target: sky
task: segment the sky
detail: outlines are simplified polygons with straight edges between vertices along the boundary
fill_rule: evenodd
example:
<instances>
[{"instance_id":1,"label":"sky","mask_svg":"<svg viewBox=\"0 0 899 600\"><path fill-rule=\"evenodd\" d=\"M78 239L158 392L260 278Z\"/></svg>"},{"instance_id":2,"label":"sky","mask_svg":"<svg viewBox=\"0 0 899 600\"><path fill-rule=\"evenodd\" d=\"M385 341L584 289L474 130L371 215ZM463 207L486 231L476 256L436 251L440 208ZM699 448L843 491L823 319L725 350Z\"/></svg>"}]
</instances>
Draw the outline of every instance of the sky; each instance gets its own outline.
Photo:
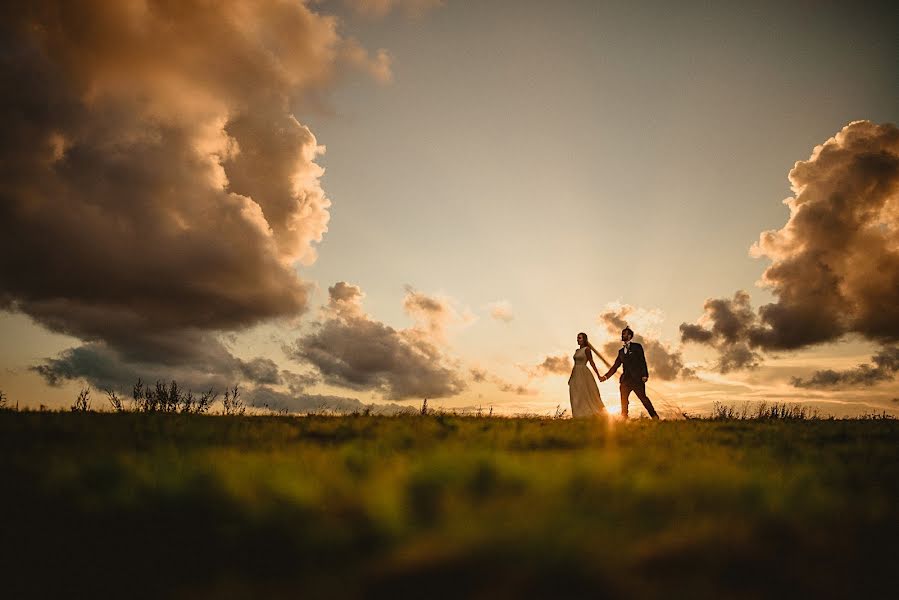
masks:
<instances>
[{"instance_id":1,"label":"sky","mask_svg":"<svg viewBox=\"0 0 899 600\"><path fill-rule=\"evenodd\" d=\"M85 384L101 406L104 389L128 392L135 380L177 379L198 390L240 382L251 404L298 411L420 405L546 414L568 407L567 380L577 333L584 330L603 355L613 357L621 325L629 323L648 352L651 398L668 414L708 412L713 403L797 402L837 416L899 410L899 15L886 3L835 3L488 2L412 0L78 3L42 1L5 9L2 37L3 118L0 265L0 391L19 406L67 407ZM617 384L612 380L599 385L606 407L618 410Z\"/></svg>"}]
</instances>

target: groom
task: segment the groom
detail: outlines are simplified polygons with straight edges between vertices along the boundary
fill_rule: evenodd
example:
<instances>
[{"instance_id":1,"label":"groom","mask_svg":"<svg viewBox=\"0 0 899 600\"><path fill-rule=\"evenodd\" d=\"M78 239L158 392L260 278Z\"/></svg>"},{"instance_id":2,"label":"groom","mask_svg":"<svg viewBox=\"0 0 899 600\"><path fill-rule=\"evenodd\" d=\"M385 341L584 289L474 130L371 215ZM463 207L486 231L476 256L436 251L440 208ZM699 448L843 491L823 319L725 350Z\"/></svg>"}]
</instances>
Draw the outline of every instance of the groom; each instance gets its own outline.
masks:
<instances>
[{"instance_id":1,"label":"groom","mask_svg":"<svg viewBox=\"0 0 899 600\"><path fill-rule=\"evenodd\" d=\"M619 351L615 362L608 371L600 380L604 381L616 372L619 367L623 365L623 373L620 379L621 415L626 418L628 413L629 396L632 390L642 402L652 419L660 419L646 393L645 389L648 378L648 369L642 346L638 343L632 341L634 333L628 326L622 330L621 337L623 346Z\"/></svg>"}]
</instances>

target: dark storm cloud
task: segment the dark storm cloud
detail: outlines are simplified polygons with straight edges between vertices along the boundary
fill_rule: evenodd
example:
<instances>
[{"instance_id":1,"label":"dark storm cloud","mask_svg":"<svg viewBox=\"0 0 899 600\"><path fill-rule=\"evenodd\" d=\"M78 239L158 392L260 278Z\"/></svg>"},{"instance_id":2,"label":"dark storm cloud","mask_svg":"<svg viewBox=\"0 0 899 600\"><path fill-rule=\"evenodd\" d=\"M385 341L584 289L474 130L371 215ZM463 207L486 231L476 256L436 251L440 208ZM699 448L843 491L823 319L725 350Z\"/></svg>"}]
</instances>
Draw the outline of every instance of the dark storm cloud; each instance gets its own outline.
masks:
<instances>
[{"instance_id":1,"label":"dark storm cloud","mask_svg":"<svg viewBox=\"0 0 899 600\"><path fill-rule=\"evenodd\" d=\"M797 387L808 388L831 388L853 386L871 386L881 382L893 380L899 371L899 347L893 346L882 349L872 357L873 366L869 364L862 364L852 369L840 371L832 370L820 370L816 372L808 379L792 378L792 384Z\"/></svg>"},{"instance_id":2,"label":"dark storm cloud","mask_svg":"<svg viewBox=\"0 0 899 600\"><path fill-rule=\"evenodd\" d=\"M253 384L274 385L285 383L292 385L303 377L286 371L280 371L271 359L260 357L247 361L234 357L223 347L205 354L196 351L192 353L193 361L185 364L174 362L164 363L151 356L146 360L127 356L103 342L91 342L66 350L31 368L50 385L59 386L67 381L84 380L95 388L122 391L129 390L138 378L148 381L175 379L185 387L193 389L205 389L212 387L220 390L240 382ZM210 344L219 343L215 338L208 338Z\"/></svg>"},{"instance_id":3,"label":"dark storm cloud","mask_svg":"<svg viewBox=\"0 0 899 600\"><path fill-rule=\"evenodd\" d=\"M682 340L711 345L721 353L720 370L756 365L759 351L794 350L839 339L846 334L857 334L869 340L888 344L899 341L899 127L859 120L844 127L836 136L815 148L809 160L797 162L788 175L795 195L785 201L790 210L790 218L781 230L764 232L752 249L753 256L770 258L771 263L763 274L762 283L777 299L753 312L746 292L738 292L733 299L707 300L703 317L695 324L682 324Z\"/></svg>"},{"instance_id":4,"label":"dark storm cloud","mask_svg":"<svg viewBox=\"0 0 899 600\"><path fill-rule=\"evenodd\" d=\"M636 327L630 326L635 333L634 339L643 346L647 363L652 377L664 380L672 380L678 377L689 379L695 376L692 370L684 366L681 350L672 349L657 339L641 334ZM620 339L621 330L628 325L628 317L634 315L637 309L628 304L601 312L598 318L599 323L604 326L610 335ZM621 346L620 341L607 342L603 347L604 357L613 363Z\"/></svg>"},{"instance_id":5,"label":"dark storm cloud","mask_svg":"<svg viewBox=\"0 0 899 600\"><path fill-rule=\"evenodd\" d=\"M270 359L258 358L247 362L232 358L226 362L211 366L211 370L205 373L194 367L163 366L157 363L136 363L124 361L117 352L101 344L89 343L63 352L32 368L51 385L59 385L68 380L82 380L98 390L112 390L128 394L139 378L148 383L176 380L182 388L197 391L214 390L220 392L240 382L241 392L250 406L295 412L354 412L368 408L379 413L389 413L391 408L380 405L366 405L357 399L331 395L309 394L304 391L305 387L315 384L318 380L315 376L283 370L279 373ZM271 386L280 383L287 384L288 391L281 391Z\"/></svg>"},{"instance_id":6,"label":"dark storm cloud","mask_svg":"<svg viewBox=\"0 0 899 600\"><path fill-rule=\"evenodd\" d=\"M49 385L58 386L69 380L84 379L94 386L101 389L122 390L133 384L140 376L135 370L123 369L117 355L102 344L86 344L81 346L63 351L57 357L48 359L42 364L32 367Z\"/></svg>"},{"instance_id":7,"label":"dark storm cloud","mask_svg":"<svg viewBox=\"0 0 899 600\"><path fill-rule=\"evenodd\" d=\"M325 317L314 331L297 339L295 343L284 350L295 360L312 365L320 372L325 383L352 389L377 391L390 400L433 398L453 396L465 389L465 383L456 366L436 345L432 337L415 328L398 330L373 319L362 308L362 291L357 287L341 282L329 288L330 298Z\"/></svg>"},{"instance_id":8,"label":"dark storm cloud","mask_svg":"<svg viewBox=\"0 0 899 600\"><path fill-rule=\"evenodd\" d=\"M702 321L703 325L682 323L680 327L682 343L692 342L704 344L714 347L720 355L714 369L723 373L758 366L760 359L758 353L751 349L748 341L751 337L753 329L757 327L758 318L751 306L749 294L742 290L735 293L733 299L708 299L705 304L705 313Z\"/></svg>"},{"instance_id":9,"label":"dark storm cloud","mask_svg":"<svg viewBox=\"0 0 899 600\"><path fill-rule=\"evenodd\" d=\"M320 383L320 379L317 375L310 373L297 373L286 370L281 370L281 380L288 388L291 393L296 394L303 392L306 388Z\"/></svg>"},{"instance_id":10,"label":"dark storm cloud","mask_svg":"<svg viewBox=\"0 0 899 600\"><path fill-rule=\"evenodd\" d=\"M107 357L134 367L152 364L193 366L200 372L220 364L249 378L274 383L277 373L263 363L240 365L216 338L217 332L241 329L271 318L300 315L307 307L307 286L298 278L293 264L311 262L327 224L329 203L318 181L323 171L314 161L322 149L311 132L292 113L327 88L346 64L383 71L355 42L340 37L335 19L314 13L304 2L280 0L205 2L39 0L6 5L0 27L0 125L0 308L25 313L50 330L76 336L88 344L47 362L39 371L49 380L99 372L95 361Z\"/></svg>"},{"instance_id":11,"label":"dark storm cloud","mask_svg":"<svg viewBox=\"0 0 899 600\"><path fill-rule=\"evenodd\" d=\"M272 360L267 358L258 357L249 361L245 361L238 359L239 371L249 381L260 384L272 384L276 385L282 383L282 381L277 364Z\"/></svg>"}]
</instances>

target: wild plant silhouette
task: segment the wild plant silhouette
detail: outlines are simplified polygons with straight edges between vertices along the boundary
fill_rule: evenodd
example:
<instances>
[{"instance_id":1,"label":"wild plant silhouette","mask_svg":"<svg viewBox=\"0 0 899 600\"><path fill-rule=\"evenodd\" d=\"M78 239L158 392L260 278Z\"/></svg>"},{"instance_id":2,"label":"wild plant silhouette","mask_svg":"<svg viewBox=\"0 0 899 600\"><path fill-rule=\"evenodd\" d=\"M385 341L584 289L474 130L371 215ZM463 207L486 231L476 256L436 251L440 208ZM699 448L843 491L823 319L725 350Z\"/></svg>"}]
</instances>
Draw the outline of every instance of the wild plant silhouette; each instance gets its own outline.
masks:
<instances>
[{"instance_id":1,"label":"wild plant silhouette","mask_svg":"<svg viewBox=\"0 0 899 600\"><path fill-rule=\"evenodd\" d=\"M107 399L112 409L116 412L125 412L126 409L122 400L115 391L111 390L106 390Z\"/></svg>"},{"instance_id":2,"label":"wild plant silhouette","mask_svg":"<svg viewBox=\"0 0 899 600\"><path fill-rule=\"evenodd\" d=\"M189 414L202 414L208 412L218 395L212 388L198 396L190 390L184 391L174 379L167 385L161 381L157 381L154 387L145 386L142 380L138 379L132 390L133 405L136 411L147 413L157 412L172 413L177 412Z\"/></svg>"},{"instance_id":3,"label":"wild plant silhouette","mask_svg":"<svg viewBox=\"0 0 899 600\"><path fill-rule=\"evenodd\" d=\"M90 410L91 404L90 395L91 391L89 387L81 389L75 401L71 407L71 412L86 412Z\"/></svg>"},{"instance_id":4,"label":"wild plant silhouette","mask_svg":"<svg viewBox=\"0 0 899 600\"><path fill-rule=\"evenodd\" d=\"M236 384L233 388L225 391L223 399L223 413L226 415L244 415L246 411L246 406L240 396L239 388Z\"/></svg>"}]
</instances>

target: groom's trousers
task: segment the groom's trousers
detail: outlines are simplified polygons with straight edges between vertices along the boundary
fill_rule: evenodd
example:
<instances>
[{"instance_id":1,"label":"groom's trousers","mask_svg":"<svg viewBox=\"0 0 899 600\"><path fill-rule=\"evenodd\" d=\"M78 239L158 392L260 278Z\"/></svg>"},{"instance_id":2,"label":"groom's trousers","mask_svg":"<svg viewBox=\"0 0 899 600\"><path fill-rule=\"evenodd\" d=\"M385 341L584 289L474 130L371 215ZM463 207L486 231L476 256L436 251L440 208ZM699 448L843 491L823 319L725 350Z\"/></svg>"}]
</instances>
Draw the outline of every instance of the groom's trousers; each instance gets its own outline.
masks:
<instances>
[{"instance_id":1,"label":"groom's trousers","mask_svg":"<svg viewBox=\"0 0 899 600\"><path fill-rule=\"evenodd\" d=\"M628 416L629 395L633 391L641 401L652 419L660 419L645 391L645 382L641 381L635 382L623 380L620 381L621 409L621 414L624 418Z\"/></svg>"}]
</instances>

